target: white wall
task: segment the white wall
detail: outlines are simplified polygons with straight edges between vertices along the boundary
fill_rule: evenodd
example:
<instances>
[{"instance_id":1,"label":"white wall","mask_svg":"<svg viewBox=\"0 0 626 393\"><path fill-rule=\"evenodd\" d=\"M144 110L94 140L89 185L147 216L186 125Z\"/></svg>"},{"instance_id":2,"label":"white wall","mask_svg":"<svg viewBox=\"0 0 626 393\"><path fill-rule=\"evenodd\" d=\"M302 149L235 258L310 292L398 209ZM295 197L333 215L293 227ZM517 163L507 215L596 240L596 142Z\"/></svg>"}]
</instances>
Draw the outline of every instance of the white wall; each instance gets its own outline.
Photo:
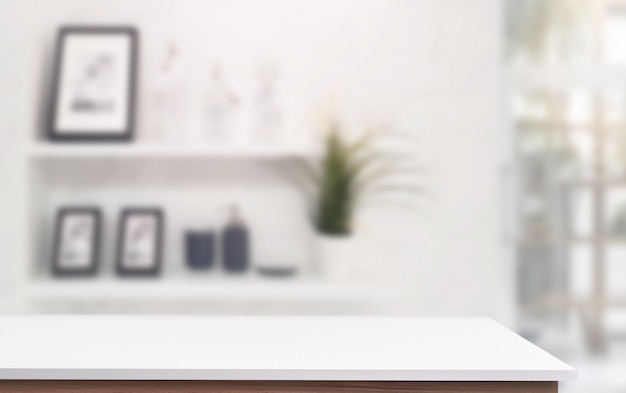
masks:
<instances>
[{"instance_id":1,"label":"white wall","mask_svg":"<svg viewBox=\"0 0 626 393\"><path fill-rule=\"evenodd\" d=\"M0 58L3 64L0 73L0 214L2 218L0 226L0 306L4 312L20 311L22 307L19 297L21 272L21 251L24 247L24 222L21 212L25 211L24 197L23 168L20 151L23 145L25 131L20 134L17 130L21 127L27 127L31 124L24 119L29 113L31 102L26 100L27 75L22 67L25 59L21 50L21 42L15 37L20 37L22 33L15 2L1 0L0 5Z\"/></svg>"},{"instance_id":2,"label":"white wall","mask_svg":"<svg viewBox=\"0 0 626 393\"><path fill-rule=\"evenodd\" d=\"M150 139L150 96L154 83L155 66L166 42L173 39L181 46L190 95L190 129L202 129L202 96L210 63L219 62L244 98L249 96L251 80L259 64L268 61L280 67L286 118L285 140L309 139L314 134L314 108L333 94L343 115L355 126L381 121L415 133L420 142L419 159L428 168L424 180L431 196L420 215L399 210L373 211L361 218L367 227L373 227L389 247L380 275L409 290L408 295L385 306L384 313L458 315L497 315L501 293L498 235L497 153L498 149L500 8L497 0L269 0L201 1L97 0L16 1L2 0L4 13L0 29L2 53L0 109L0 173L2 177L0 224L0 285L5 289L0 311L21 311L18 301L28 242L24 235L25 204L24 168L19 149L32 142L38 129L42 93L47 77L55 31L59 25L101 23L132 24L140 28L142 42L139 126L139 138Z\"/></svg>"}]
</instances>

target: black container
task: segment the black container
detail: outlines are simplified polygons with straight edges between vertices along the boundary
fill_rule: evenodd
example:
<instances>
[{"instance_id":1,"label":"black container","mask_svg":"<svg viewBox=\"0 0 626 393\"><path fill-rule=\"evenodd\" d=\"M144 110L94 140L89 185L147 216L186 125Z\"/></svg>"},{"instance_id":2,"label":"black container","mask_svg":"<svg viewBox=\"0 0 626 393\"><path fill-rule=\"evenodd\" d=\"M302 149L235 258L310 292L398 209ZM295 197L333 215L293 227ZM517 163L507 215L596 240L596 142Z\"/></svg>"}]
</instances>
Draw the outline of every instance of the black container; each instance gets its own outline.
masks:
<instances>
[{"instance_id":1,"label":"black container","mask_svg":"<svg viewBox=\"0 0 626 393\"><path fill-rule=\"evenodd\" d=\"M231 220L224 230L222 238L222 248L223 262L225 271L232 273L241 273L246 271L249 266L250 240L248 231L244 223L239 216L235 208Z\"/></svg>"},{"instance_id":2,"label":"black container","mask_svg":"<svg viewBox=\"0 0 626 393\"><path fill-rule=\"evenodd\" d=\"M209 269L214 265L215 255L215 234L211 231L188 231L185 235L185 241L186 259L188 267L195 270L204 270Z\"/></svg>"}]
</instances>

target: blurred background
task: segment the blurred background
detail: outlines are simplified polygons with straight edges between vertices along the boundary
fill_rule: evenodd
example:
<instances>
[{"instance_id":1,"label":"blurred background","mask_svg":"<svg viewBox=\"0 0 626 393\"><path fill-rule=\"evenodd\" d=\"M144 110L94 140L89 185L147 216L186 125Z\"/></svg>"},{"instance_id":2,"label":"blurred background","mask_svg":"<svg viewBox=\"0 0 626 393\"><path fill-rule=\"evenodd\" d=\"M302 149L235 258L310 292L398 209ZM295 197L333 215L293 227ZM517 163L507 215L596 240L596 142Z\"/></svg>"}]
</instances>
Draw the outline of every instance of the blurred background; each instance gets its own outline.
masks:
<instances>
[{"instance_id":1,"label":"blurred background","mask_svg":"<svg viewBox=\"0 0 626 393\"><path fill-rule=\"evenodd\" d=\"M626 1L618 0L155 0L56 0L0 0L0 313L326 314L490 316L579 369L580 381L562 386L565 392L626 392L626 177Z\"/></svg>"}]
</instances>

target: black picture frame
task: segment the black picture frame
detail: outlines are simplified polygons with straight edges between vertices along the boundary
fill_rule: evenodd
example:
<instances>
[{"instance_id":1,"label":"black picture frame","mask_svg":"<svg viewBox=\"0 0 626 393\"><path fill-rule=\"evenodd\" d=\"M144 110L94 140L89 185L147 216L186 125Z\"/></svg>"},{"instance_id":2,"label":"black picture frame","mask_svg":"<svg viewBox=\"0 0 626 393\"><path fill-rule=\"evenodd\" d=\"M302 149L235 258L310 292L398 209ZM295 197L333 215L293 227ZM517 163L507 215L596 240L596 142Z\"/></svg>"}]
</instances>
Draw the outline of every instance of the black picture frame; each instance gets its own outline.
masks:
<instances>
[{"instance_id":1,"label":"black picture frame","mask_svg":"<svg viewBox=\"0 0 626 393\"><path fill-rule=\"evenodd\" d=\"M52 141L61 142L119 142L132 140L135 132L135 109L137 105L137 73L139 58L139 34L136 28L131 26L88 26L75 25L71 26L64 26L58 29L54 65L54 71L51 92L46 136ZM126 92L127 97L125 126L121 129L94 132L93 130L84 129L67 131L63 131L58 125L59 114L57 113L59 100L62 88L61 84L62 76L66 60L66 39L74 35L96 36L113 35L126 35L130 41L130 45L128 78Z\"/></svg>"},{"instance_id":2,"label":"black picture frame","mask_svg":"<svg viewBox=\"0 0 626 393\"><path fill-rule=\"evenodd\" d=\"M53 275L61 277L82 276L92 276L96 274L98 269L101 242L102 222L102 215L100 209L96 207L84 206L75 206L71 207L62 207L58 209L56 216L52 260L51 266ZM64 265L61 259L61 253L64 248L62 242L65 240L63 235L67 219L73 215L89 215L93 217L93 229L90 237L91 245L90 259L88 265L83 267L68 267Z\"/></svg>"},{"instance_id":3,"label":"black picture frame","mask_svg":"<svg viewBox=\"0 0 626 393\"><path fill-rule=\"evenodd\" d=\"M162 209L154 207L130 207L122 209L120 214L117 238L116 267L117 274L121 276L132 276L136 277L145 276L158 276L161 270L163 249L163 237L165 222L164 214ZM125 258L127 254L127 228L128 222L134 216L144 216L152 217L155 223L153 245L152 251L153 257L150 266L140 268L129 266Z\"/></svg>"}]
</instances>

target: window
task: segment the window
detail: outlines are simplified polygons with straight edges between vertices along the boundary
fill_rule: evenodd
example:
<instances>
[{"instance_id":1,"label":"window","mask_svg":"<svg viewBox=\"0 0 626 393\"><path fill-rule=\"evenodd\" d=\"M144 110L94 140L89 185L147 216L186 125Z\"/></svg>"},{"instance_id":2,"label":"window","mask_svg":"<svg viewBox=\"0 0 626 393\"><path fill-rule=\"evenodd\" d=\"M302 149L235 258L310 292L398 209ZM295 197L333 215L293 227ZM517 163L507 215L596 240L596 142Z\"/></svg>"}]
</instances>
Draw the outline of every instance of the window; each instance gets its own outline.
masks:
<instances>
[{"instance_id":1,"label":"window","mask_svg":"<svg viewBox=\"0 0 626 393\"><path fill-rule=\"evenodd\" d=\"M601 349L606 345L609 332L615 327L606 323L609 313L626 311L626 274L620 274L626 264L626 47L626 0L507 0L508 67L514 152L511 162L516 174L513 186L517 199L510 208L515 228L511 237L516 256L518 309L521 329L539 336L547 329L577 326L585 331L588 345Z\"/></svg>"}]
</instances>

